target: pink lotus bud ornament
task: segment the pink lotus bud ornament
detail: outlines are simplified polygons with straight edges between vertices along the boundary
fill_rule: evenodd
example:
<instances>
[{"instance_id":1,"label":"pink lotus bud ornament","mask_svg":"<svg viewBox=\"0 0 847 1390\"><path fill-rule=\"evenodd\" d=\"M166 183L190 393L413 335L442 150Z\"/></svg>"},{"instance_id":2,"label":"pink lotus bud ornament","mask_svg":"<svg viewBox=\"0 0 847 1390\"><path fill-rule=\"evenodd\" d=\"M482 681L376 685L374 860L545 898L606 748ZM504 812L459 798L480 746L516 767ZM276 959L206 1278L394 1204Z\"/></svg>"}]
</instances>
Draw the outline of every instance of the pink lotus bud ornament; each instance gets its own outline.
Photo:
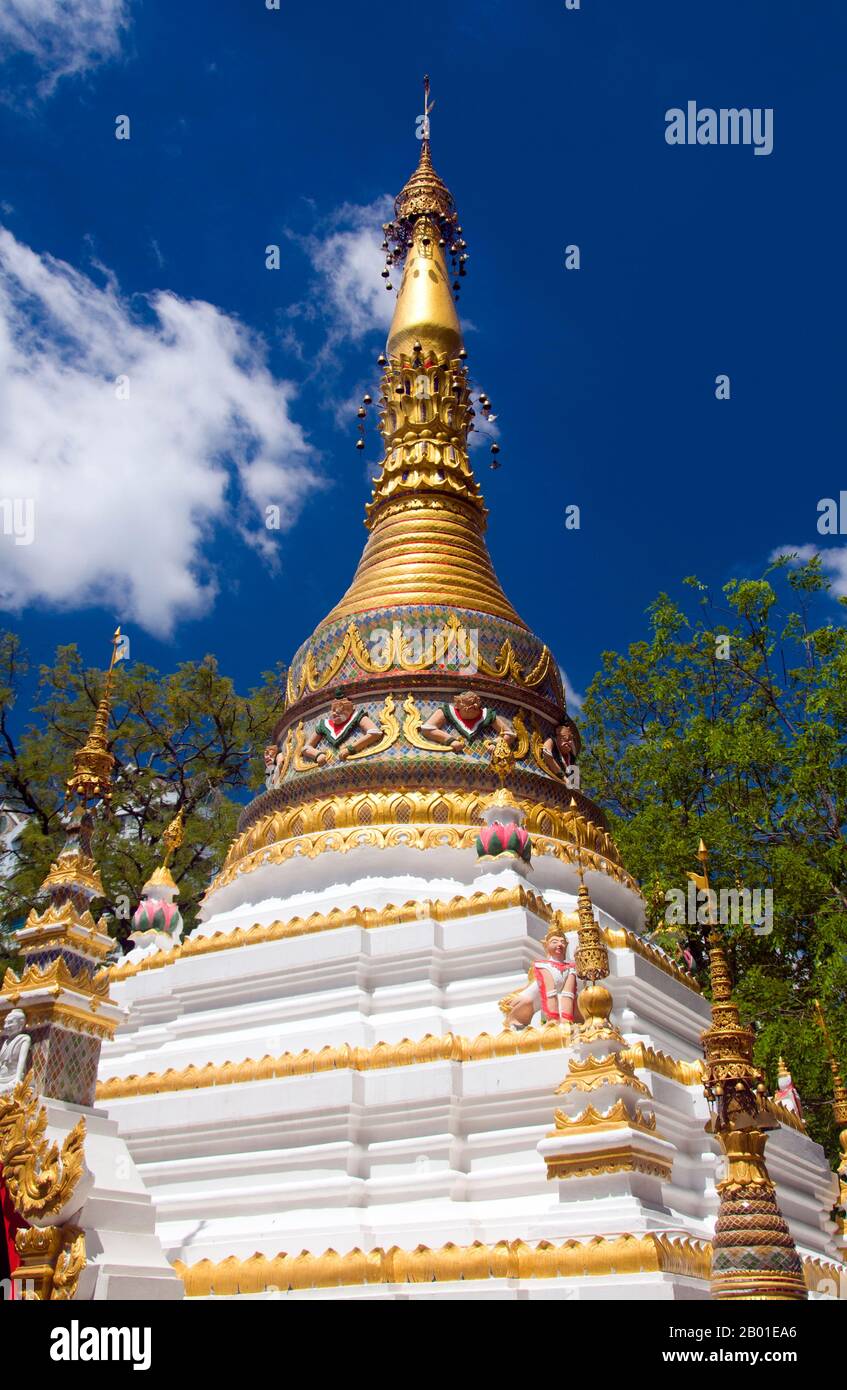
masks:
<instances>
[{"instance_id":1,"label":"pink lotus bud ornament","mask_svg":"<svg viewBox=\"0 0 847 1390\"><path fill-rule=\"evenodd\" d=\"M531 855L531 838L525 828L517 823L503 824L498 821L480 827L476 841L476 850L479 858L490 858L506 855L519 858L529 864Z\"/></svg>"},{"instance_id":2,"label":"pink lotus bud ornament","mask_svg":"<svg viewBox=\"0 0 847 1390\"><path fill-rule=\"evenodd\" d=\"M131 925L134 932L141 932L151 930L164 932L177 939L181 933L183 923L179 909L176 903L154 898L143 898L133 916Z\"/></svg>"}]
</instances>

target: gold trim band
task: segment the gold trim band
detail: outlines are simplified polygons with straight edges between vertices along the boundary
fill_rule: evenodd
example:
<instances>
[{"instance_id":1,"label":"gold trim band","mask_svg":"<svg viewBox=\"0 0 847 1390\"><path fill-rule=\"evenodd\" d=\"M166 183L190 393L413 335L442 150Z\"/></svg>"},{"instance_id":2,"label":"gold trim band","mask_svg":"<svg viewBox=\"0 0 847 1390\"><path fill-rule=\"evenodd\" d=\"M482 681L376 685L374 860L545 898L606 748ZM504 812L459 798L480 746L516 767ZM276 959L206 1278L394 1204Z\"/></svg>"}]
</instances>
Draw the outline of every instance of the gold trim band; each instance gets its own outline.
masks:
<instances>
[{"instance_id":1,"label":"gold trim band","mask_svg":"<svg viewBox=\"0 0 847 1390\"><path fill-rule=\"evenodd\" d=\"M642 1152L631 1146L618 1148L596 1149L586 1153L550 1156L545 1157L548 1180L565 1179L628 1172L657 1177L664 1181L670 1181L672 1173L672 1161L651 1153Z\"/></svg>"},{"instance_id":2,"label":"gold trim band","mask_svg":"<svg viewBox=\"0 0 847 1390\"><path fill-rule=\"evenodd\" d=\"M445 650L452 650L451 643L458 644L461 651L469 648L468 632L454 611L445 622L441 631L431 637L430 645L418 656L409 652L401 622L392 619L389 643L381 659L375 659L356 622L351 620L338 647L323 670L319 669L312 651L307 652L298 679L289 673L286 701L289 708L300 700L306 692L314 693L327 687L337 676L348 656L352 656L359 668L367 674L380 675L392 671L415 673L431 670L441 661ZM504 680L529 689L539 688L555 668L549 649L544 645L534 665L529 670L523 670L510 639L506 637L494 662L490 662L481 654L474 653L481 675Z\"/></svg>"},{"instance_id":3,"label":"gold trim band","mask_svg":"<svg viewBox=\"0 0 847 1390\"><path fill-rule=\"evenodd\" d=\"M98 1083L96 1094L98 1101L312 1074L330 1070L371 1070L441 1061L467 1063L493 1058L566 1048L571 1039L571 1025L550 1023L520 1031L506 1029L496 1034L483 1033L472 1039L449 1033L441 1036L429 1034L417 1041L406 1038L396 1043L379 1042L369 1048L343 1044L324 1048L233 1062L215 1063L124 1077L115 1077ZM671 1076L685 1086L703 1084L698 1064L682 1063L638 1046L615 1055L631 1088L648 1096L648 1088L630 1073L634 1066ZM606 1080L615 1080L614 1067L594 1062L594 1068ZM592 1089L586 1084L578 1089Z\"/></svg>"},{"instance_id":4,"label":"gold trim band","mask_svg":"<svg viewBox=\"0 0 847 1390\"><path fill-rule=\"evenodd\" d=\"M293 857L314 857L326 851L345 853L366 844L384 849L400 846L424 849L445 845L454 848L473 848L490 795L484 792L424 791L399 789L344 793L270 812L247 827L234 839L223 865L207 891L211 893L262 864L284 862ZM576 862L576 850L582 855L584 866L604 873L638 893L636 881L624 870L613 837L599 824L592 822L576 803L565 810L516 797L514 804L522 811L537 855L552 854L566 862Z\"/></svg>"},{"instance_id":5,"label":"gold trim band","mask_svg":"<svg viewBox=\"0 0 847 1390\"><path fill-rule=\"evenodd\" d=\"M174 1263L188 1298L363 1285L386 1285L464 1280L573 1278L646 1273L673 1273L705 1282L709 1280L711 1248L707 1242L650 1234L639 1237L626 1234L613 1238L597 1237L584 1243L572 1239L558 1245L544 1241L534 1246L520 1240L462 1246L450 1243L434 1250L422 1244L413 1250L375 1248L367 1253L358 1248L342 1254L330 1249L318 1255L303 1250L300 1254L253 1255L244 1261L233 1256L216 1263L206 1259L189 1266L178 1260Z\"/></svg>"},{"instance_id":6,"label":"gold trim band","mask_svg":"<svg viewBox=\"0 0 847 1390\"><path fill-rule=\"evenodd\" d=\"M114 982L129 978L140 972L163 968L182 958L353 926L368 929L426 919L444 922L518 906L525 909L549 924L562 924L565 918L537 894L520 885L512 888L498 888L489 893L479 892L467 897L459 896L449 900L411 900L401 906L390 904L381 909L351 907L282 922L278 921L211 936L191 936L171 951L159 952L140 961L114 965L110 970L110 979ZM625 928L604 928L603 936L610 949L630 949L695 992L700 993L698 984L653 947Z\"/></svg>"},{"instance_id":7,"label":"gold trim band","mask_svg":"<svg viewBox=\"0 0 847 1390\"><path fill-rule=\"evenodd\" d=\"M404 1039L396 1043L379 1042L371 1047L355 1047L347 1044L315 1050L305 1049L299 1053L285 1053L276 1058L247 1059L241 1062L208 1063L201 1067L189 1066L183 1069L110 1079L97 1084L96 1099L106 1100L176 1091L200 1089L255 1081L313 1074L333 1070L364 1071L422 1064L437 1061L464 1063L512 1055L564 1049L571 1039L571 1025L551 1023L521 1031L504 1030L496 1034L483 1033L472 1039L450 1033L438 1036L429 1034L420 1040Z\"/></svg>"}]
</instances>

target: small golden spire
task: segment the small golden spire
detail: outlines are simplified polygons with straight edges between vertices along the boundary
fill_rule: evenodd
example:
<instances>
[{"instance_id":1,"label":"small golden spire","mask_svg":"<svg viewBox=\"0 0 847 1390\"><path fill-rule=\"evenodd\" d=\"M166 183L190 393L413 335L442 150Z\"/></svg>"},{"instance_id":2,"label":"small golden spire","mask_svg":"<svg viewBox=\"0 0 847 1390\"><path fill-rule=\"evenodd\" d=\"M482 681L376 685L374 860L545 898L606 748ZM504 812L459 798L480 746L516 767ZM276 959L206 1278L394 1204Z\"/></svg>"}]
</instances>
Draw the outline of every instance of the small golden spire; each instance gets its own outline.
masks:
<instances>
[{"instance_id":1,"label":"small golden spire","mask_svg":"<svg viewBox=\"0 0 847 1390\"><path fill-rule=\"evenodd\" d=\"M166 847L163 862L163 868L168 866L171 856L182 846L184 835L184 808L181 807L176 815L166 828L162 835L162 840Z\"/></svg>"},{"instance_id":2,"label":"small golden spire","mask_svg":"<svg viewBox=\"0 0 847 1390\"><path fill-rule=\"evenodd\" d=\"M837 1171L839 1182L839 1194L838 1203L841 1213L838 1219L838 1225L842 1237L847 1236L847 1227L845 1223L847 1216L847 1090L837 1060L831 1036L820 1002L816 999L814 1003L816 1019L824 1038L833 1079L833 1113L836 1124L839 1128L839 1144L841 1151L841 1158Z\"/></svg>"},{"instance_id":3,"label":"small golden spire","mask_svg":"<svg viewBox=\"0 0 847 1390\"><path fill-rule=\"evenodd\" d=\"M161 839L165 846L165 853L161 864L156 868L143 888L142 893L154 886L163 886L177 890L177 886L169 869L169 863L172 856L182 845L184 836L184 808L180 808L177 814L168 825L162 834Z\"/></svg>"},{"instance_id":4,"label":"small golden spire","mask_svg":"<svg viewBox=\"0 0 847 1390\"><path fill-rule=\"evenodd\" d=\"M613 1002L609 989L597 982L609 976L609 959L608 950L599 924L595 917L592 901L585 882L581 854L577 855L577 870L580 884L577 897L578 933L579 942L575 955L575 960L578 976L590 983L580 991L577 1002L583 1018L582 1038L601 1036L620 1038L617 1031L609 1021Z\"/></svg>"},{"instance_id":5,"label":"small golden spire","mask_svg":"<svg viewBox=\"0 0 847 1390\"><path fill-rule=\"evenodd\" d=\"M430 78L424 77L424 110L420 132L421 150L417 167L395 200L395 216L398 222L410 222L422 216L436 217L454 223L456 219L455 204L451 193L434 169L431 157L430 116L435 104L430 102Z\"/></svg>"},{"instance_id":6,"label":"small golden spire","mask_svg":"<svg viewBox=\"0 0 847 1390\"><path fill-rule=\"evenodd\" d=\"M739 1011L732 995L732 978L727 960L724 939L713 919L707 867L708 853L701 839L698 856L704 871L702 875L688 874L701 891L707 892L709 925L708 944L712 992L711 1025L702 1035L706 1061L704 1085L707 1097L713 1107L713 1124L716 1133L728 1127L741 1115L754 1116L760 1112L765 1089L763 1072L753 1064L754 1032L741 1024Z\"/></svg>"},{"instance_id":7,"label":"small golden spire","mask_svg":"<svg viewBox=\"0 0 847 1390\"><path fill-rule=\"evenodd\" d=\"M688 873L699 890L706 893L708 936L712 988L711 1025L702 1035L705 1057L704 1091L712 1113L708 1128L716 1135L726 1159L726 1175L716 1184L720 1201L712 1252L711 1289L714 1300L804 1300L807 1296L802 1264L779 1206L765 1160L766 1132L776 1124L765 1109L766 1089L763 1072L753 1062L754 1032L741 1024L739 1011L732 996L732 982L722 935L715 920L708 874L708 851L701 838L697 854L703 873Z\"/></svg>"},{"instance_id":8,"label":"small golden spire","mask_svg":"<svg viewBox=\"0 0 847 1390\"><path fill-rule=\"evenodd\" d=\"M445 252L449 248L452 255L459 242L458 220L453 197L433 167L431 156L429 78L425 76L420 158L417 167L395 200L395 216L388 232L394 243L393 264L406 261L386 349L390 357L414 356L416 344L425 357L433 353L444 356L449 361L456 359L464 346L453 297Z\"/></svg>"},{"instance_id":9,"label":"small golden spire","mask_svg":"<svg viewBox=\"0 0 847 1390\"><path fill-rule=\"evenodd\" d=\"M122 633L118 626L113 636L111 658L105 681L103 694L98 705L93 726L83 747L76 752L73 759L73 772L67 782L67 794L69 798L75 797L84 802L99 799L108 801L111 791L111 775L115 760L108 747L108 729L114 668Z\"/></svg>"},{"instance_id":10,"label":"small golden spire","mask_svg":"<svg viewBox=\"0 0 847 1390\"><path fill-rule=\"evenodd\" d=\"M833 1110L836 1122L840 1126L847 1126L847 1092L836 1057L834 1047L826 1019L819 1001L815 999L814 1004L816 1019L824 1038L833 1079ZM847 1162L847 1129L841 1137L842 1147L845 1152L845 1162Z\"/></svg>"}]
</instances>

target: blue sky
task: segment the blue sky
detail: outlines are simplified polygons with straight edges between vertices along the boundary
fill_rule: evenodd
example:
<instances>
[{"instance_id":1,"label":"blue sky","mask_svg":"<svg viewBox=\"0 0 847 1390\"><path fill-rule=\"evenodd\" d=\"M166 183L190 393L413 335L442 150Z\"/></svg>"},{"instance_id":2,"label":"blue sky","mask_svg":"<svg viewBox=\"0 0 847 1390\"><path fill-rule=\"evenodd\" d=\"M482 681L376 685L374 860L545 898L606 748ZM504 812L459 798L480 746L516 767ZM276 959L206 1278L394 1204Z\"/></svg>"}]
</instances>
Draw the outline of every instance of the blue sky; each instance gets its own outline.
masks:
<instances>
[{"instance_id":1,"label":"blue sky","mask_svg":"<svg viewBox=\"0 0 847 1390\"><path fill-rule=\"evenodd\" d=\"M456 7L266 4L259 0L69 0L61 12L30 0L5 0L0 22L0 497L37 496L33 545L0 534L0 589L8 623L22 631L36 660L46 660L57 642L78 641L88 662L103 662L115 621L130 633L133 656L165 668L213 650L243 689L295 650L348 585L364 540L363 509L380 441L370 433L365 466L354 448L357 398L374 385L390 304L379 277L381 209L412 172L422 73L433 79L433 160L456 196L471 255L462 301L472 372L496 405L503 469L490 473L485 448L474 456L490 509L489 544L506 592L583 691L606 649L619 649L645 633L644 609L661 588L678 595L687 573L714 583L760 571L775 548L820 544L841 592L847 592L846 543L816 534L818 500L847 488L841 415L844 345L842 104L847 16L839 0L808 7L782 0L583 0L577 12L557 3L464 0ZM749 147L669 147L664 138L667 108L703 105L773 108L774 152L761 158ZM280 503L287 527L271 533L262 525L266 502ZM581 269L565 270L565 245L580 245ZM580 505L580 531L565 530L565 506ZM730 375L731 399L715 400L715 377ZM280 270L265 269L266 245L280 245ZM116 117L129 116L130 139L115 139ZM129 379L129 400L115 398L117 377Z\"/></svg>"}]
</instances>

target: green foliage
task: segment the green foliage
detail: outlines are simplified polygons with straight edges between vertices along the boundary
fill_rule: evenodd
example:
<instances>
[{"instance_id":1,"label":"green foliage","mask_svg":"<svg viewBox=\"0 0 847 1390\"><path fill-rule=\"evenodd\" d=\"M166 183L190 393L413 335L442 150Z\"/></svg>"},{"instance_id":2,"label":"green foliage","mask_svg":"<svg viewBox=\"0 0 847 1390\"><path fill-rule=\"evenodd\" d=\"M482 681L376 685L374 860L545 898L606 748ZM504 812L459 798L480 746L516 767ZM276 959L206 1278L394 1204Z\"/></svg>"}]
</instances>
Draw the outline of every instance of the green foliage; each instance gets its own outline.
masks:
<instances>
[{"instance_id":1,"label":"green foliage","mask_svg":"<svg viewBox=\"0 0 847 1390\"><path fill-rule=\"evenodd\" d=\"M810 1131L835 1155L830 1073L811 1007L819 997L828 1017L842 1067L847 1063L847 843L847 628L839 621L812 626L812 616L831 604L818 560L794 568L782 559L760 580L733 580L718 601L695 578L685 581L696 600L686 609L662 593L649 610L650 637L631 646L626 654L606 653L583 706L582 781L611 813L611 827L627 866L645 886L650 921L659 941L669 944L664 914L668 889L684 889L702 835L710 852L710 875L713 888L773 889L774 931L759 935L742 923L726 926L740 1010L757 1028L757 1059L774 1085L778 1055L784 1054L806 1105ZM688 945L701 967L705 964L704 942L697 926L688 929Z\"/></svg>"},{"instance_id":2,"label":"green foliage","mask_svg":"<svg viewBox=\"0 0 847 1390\"><path fill-rule=\"evenodd\" d=\"M187 929L196 923L198 902L231 843L247 785L262 789L264 748L284 706L284 671L265 672L261 685L247 696L240 695L210 655L199 662L185 662L168 676L138 662L116 666L109 746L115 758L111 814L98 816L94 847L115 935L124 935L146 879L162 858L161 833L180 808L185 812L185 842L170 863ZM8 632L0 636L0 800L29 816L27 827L14 844L9 874L0 880L0 932L20 924L33 905L41 882L63 844L62 817L65 783L72 767L73 753L86 741L103 688L103 673L84 669L76 646L59 647L53 665L41 667L30 719L18 734L13 711L29 669L18 636Z\"/></svg>"}]
</instances>

